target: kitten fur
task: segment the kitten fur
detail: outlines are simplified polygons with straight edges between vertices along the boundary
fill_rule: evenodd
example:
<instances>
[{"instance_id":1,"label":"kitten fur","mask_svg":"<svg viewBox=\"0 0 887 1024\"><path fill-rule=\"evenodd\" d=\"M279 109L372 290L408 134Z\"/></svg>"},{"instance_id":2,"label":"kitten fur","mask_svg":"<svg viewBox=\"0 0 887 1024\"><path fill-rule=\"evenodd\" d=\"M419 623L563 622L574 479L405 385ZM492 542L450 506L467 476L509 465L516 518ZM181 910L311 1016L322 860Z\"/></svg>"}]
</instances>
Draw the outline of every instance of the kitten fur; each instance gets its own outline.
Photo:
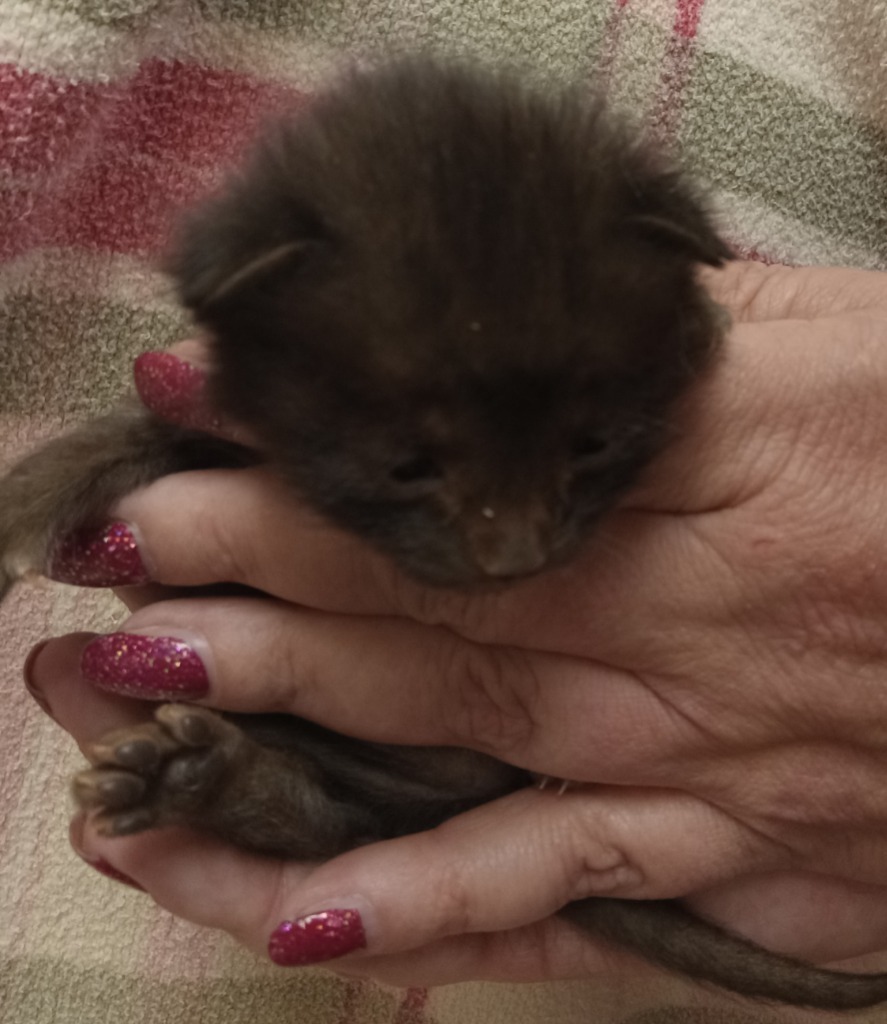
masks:
<instances>
[{"instance_id":1,"label":"kitten fur","mask_svg":"<svg viewBox=\"0 0 887 1024\"><path fill-rule=\"evenodd\" d=\"M185 221L169 267L184 303L213 338L212 396L221 412L249 428L263 458L316 510L390 556L404 571L427 583L470 589L525 576L567 560L668 440L671 406L703 375L717 354L724 321L695 279L698 264L717 265L730 256L686 181L623 131L582 89L547 95L503 75L422 59L352 75L270 129L243 171ZM366 744L286 716L221 716L185 705L164 705L151 722L107 736L89 751L93 766L75 779L75 795L113 835L176 822L204 828L251 849L292 857L326 858L358 844L432 827L459 812L529 783L528 774L474 752ZM0 593L25 572L45 569L56 538L75 528L102 522L116 497L160 475L193 466L245 465L255 454L164 424L131 404L24 459L0 484ZM764 950L667 902L601 899L573 902L560 913L579 927L673 971L752 997L831 1009L861 1008L887 999L887 975L859 976L819 969Z\"/></svg>"}]
</instances>

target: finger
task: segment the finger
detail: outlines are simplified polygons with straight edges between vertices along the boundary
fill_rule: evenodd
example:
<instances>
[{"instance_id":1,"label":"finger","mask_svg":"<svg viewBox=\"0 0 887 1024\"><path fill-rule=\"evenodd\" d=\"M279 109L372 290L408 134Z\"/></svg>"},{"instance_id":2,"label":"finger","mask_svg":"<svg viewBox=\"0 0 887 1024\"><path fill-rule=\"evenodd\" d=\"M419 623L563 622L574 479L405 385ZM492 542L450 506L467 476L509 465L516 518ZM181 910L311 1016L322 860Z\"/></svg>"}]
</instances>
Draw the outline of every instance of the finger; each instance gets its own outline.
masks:
<instances>
[{"instance_id":1,"label":"finger","mask_svg":"<svg viewBox=\"0 0 887 1024\"><path fill-rule=\"evenodd\" d=\"M360 911L366 931L368 952L378 956L421 947L451 935L509 930L547 917L569 901L602 895L645 899L673 896L750 869L753 864L779 865L785 854L703 803L665 792L619 789L576 790L560 796L528 789L454 818L432 831L362 848L318 867L286 904L288 922L335 908L354 906ZM285 961L287 929L274 931L282 946L280 959Z\"/></svg>"},{"instance_id":2,"label":"finger","mask_svg":"<svg viewBox=\"0 0 887 1024\"><path fill-rule=\"evenodd\" d=\"M211 353L207 343L199 339L191 339L179 343L168 350L144 352L136 358L133 368L134 381L139 398L148 409L160 418L184 427L212 434L246 445L253 445L252 435L246 429L229 418L222 416L212 404L208 389L208 376L212 369Z\"/></svg>"},{"instance_id":3,"label":"finger","mask_svg":"<svg viewBox=\"0 0 887 1024\"><path fill-rule=\"evenodd\" d=\"M80 662L83 651L96 634L76 633L47 641L35 648L28 660L25 671L27 687L50 716L72 735L82 749L110 730L138 723L150 716L149 704L103 692L85 683L80 671Z\"/></svg>"},{"instance_id":4,"label":"finger","mask_svg":"<svg viewBox=\"0 0 887 1024\"><path fill-rule=\"evenodd\" d=\"M732 261L720 269L703 269L701 278L715 301L726 308L735 322L755 322L794 319L812 319L824 316L835 316L844 312L866 310L881 316L887 316L887 276L882 272L832 267L812 267L796 268L779 265L770 266L751 261Z\"/></svg>"},{"instance_id":5,"label":"finger","mask_svg":"<svg viewBox=\"0 0 887 1024\"><path fill-rule=\"evenodd\" d=\"M250 856L214 839L183 829L170 829L111 839L99 835L81 815L71 825L71 844L81 858L105 874L145 891L160 905L176 916L201 926L223 930L260 956L268 957L268 936L285 913L287 900L311 876L312 867ZM474 979L523 982L578 978L629 966L637 973L638 962L603 945L598 946L563 921L549 919L511 932L452 936L418 949L389 956L375 956L366 951L356 956L330 959L323 954L338 952L341 947L325 950L321 946L315 963L326 963L340 972L401 986L444 984Z\"/></svg>"},{"instance_id":6,"label":"finger","mask_svg":"<svg viewBox=\"0 0 887 1024\"><path fill-rule=\"evenodd\" d=\"M343 733L378 742L468 747L551 776L639 783L655 771L659 784L665 784L663 760L667 754L679 771L684 751L698 742L698 732L634 675L565 656L476 644L445 628L426 626L400 618L343 616L313 611L259 598L163 602L138 611L114 634L95 638L79 653L81 670L90 682L108 692L151 700L188 700L235 712L276 711L299 715Z\"/></svg>"},{"instance_id":7,"label":"finger","mask_svg":"<svg viewBox=\"0 0 887 1024\"><path fill-rule=\"evenodd\" d=\"M427 947L453 936L478 935L521 928L549 916L567 901L593 895L648 897L671 896L696 882L731 876L751 862L775 856L756 839L700 803L659 793L621 792L553 796L529 790L456 818L435 831L362 848L318 867L287 865L231 850L210 839L170 830L123 840L106 840L86 829L82 852L91 858L102 857L148 890L163 906L197 923L226 929L257 952L265 947L282 966L318 962L331 950L342 954L341 943L312 942L310 933L330 922L360 934L349 952L356 958L383 957ZM650 857L644 850L670 851Z\"/></svg>"},{"instance_id":8,"label":"finger","mask_svg":"<svg viewBox=\"0 0 887 1024\"><path fill-rule=\"evenodd\" d=\"M299 501L291 489L264 468L242 470L189 472L165 477L119 501L115 513L137 528L140 557L147 560L152 581L170 586L192 587L224 583L244 584L266 593L293 599L304 579L312 589L327 575L328 581L319 592L330 595L342 591L345 610L364 612L378 606L378 590L373 596L371 575L386 563L380 556L372 556L355 537L329 525Z\"/></svg>"},{"instance_id":9,"label":"finger","mask_svg":"<svg viewBox=\"0 0 887 1024\"><path fill-rule=\"evenodd\" d=\"M263 470L181 474L163 479L122 501L117 510L137 535L140 556L154 581L173 586L199 586L225 581L240 583L288 601L325 611L403 616L430 624L446 625L471 638L492 643L524 645L532 623L534 647L578 653L592 651L605 660L609 645L626 632L611 629L621 595L631 594L636 630L665 635L677 617L682 562L694 556L719 562L688 524L675 517L613 517L570 565L506 587L475 593L425 587L405 577L392 563L354 537L325 523L304 508L282 483Z\"/></svg>"},{"instance_id":10,"label":"finger","mask_svg":"<svg viewBox=\"0 0 887 1024\"><path fill-rule=\"evenodd\" d=\"M71 842L84 860L111 865L146 890L167 910L195 923L225 930L260 955L267 955L267 931L291 909L293 896L311 891L312 868L253 858L216 841L179 829L108 840L75 818ZM636 979L642 967L635 959L591 940L557 918L505 931L452 935L397 954L372 954L372 935L363 952L327 963L344 974L369 977L393 985L441 985L470 979L525 982L587 977L627 969ZM881 949L887 916L887 894L880 888L852 886L835 880L774 874L759 880L751 879L713 890L711 895L694 901L705 914L765 945L805 959L827 962ZM408 917L423 915L422 889L413 901L405 899Z\"/></svg>"},{"instance_id":11,"label":"finger","mask_svg":"<svg viewBox=\"0 0 887 1024\"><path fill-rule=\"evenodd\" d=\"M285 872L287 885L295 886L311 871L308 866L290 864L241 850L210 836L182 828L159 829L132 836L109 839L98 834L91 819L81 815L72 822L71 839L76 852L88 862L100 861L109 864L149 893L159 905L197 925L224 930L258 953L266 954L267 919L274 916Z\"/></svg>"}]
</instances>

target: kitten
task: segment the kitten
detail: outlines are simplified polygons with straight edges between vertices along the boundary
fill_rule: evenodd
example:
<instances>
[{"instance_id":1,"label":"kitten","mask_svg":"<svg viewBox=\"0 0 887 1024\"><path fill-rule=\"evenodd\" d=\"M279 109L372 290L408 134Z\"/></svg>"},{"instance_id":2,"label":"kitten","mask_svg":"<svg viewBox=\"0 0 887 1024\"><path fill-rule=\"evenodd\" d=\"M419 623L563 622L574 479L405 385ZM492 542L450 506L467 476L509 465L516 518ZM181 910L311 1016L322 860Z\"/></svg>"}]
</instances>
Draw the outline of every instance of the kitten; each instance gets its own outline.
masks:
<instances>
[{"instance_id":1,"label":"kitten","mask_svg":"<svg viewBox=\"0 0 887 1024\"><path fill-rule=\"evenodd\" d=\"M695 279L698 264L718 265L730 256L686 182L631 139L581 90L546 96L499 75L416 60L352 77L270 132L243 173L185 224L171 267L184 303L214 338L213 398L221 412L248 427L263 457L313 507L391 557L404 571L429 584L472 588L526 576L568 559L669 438L670 409L716 359L724 321ZM92 766L73 783L80 805L98 811L105 832L117 835L175 822L204 828L250 849L296 858L326 858L365 842L430 828L461 811L530 783L527 773L471 751L367 744L287 716L222 716L186 705L164 705L151 722L107 736L91 749ZM194 466L245 465L258 457L237 446L164 424L132 405L27 457L3 480L0 502L0 593L24 572L45 567L55 539L78 526L100 524L117 496L159 475ZM677 902L588 899L564 907L563 917L668 969L754 997L834 1009L861 1007L887 999L887 978L826 971L770 953L689 914Z\"/></svg>"}]
</instances>

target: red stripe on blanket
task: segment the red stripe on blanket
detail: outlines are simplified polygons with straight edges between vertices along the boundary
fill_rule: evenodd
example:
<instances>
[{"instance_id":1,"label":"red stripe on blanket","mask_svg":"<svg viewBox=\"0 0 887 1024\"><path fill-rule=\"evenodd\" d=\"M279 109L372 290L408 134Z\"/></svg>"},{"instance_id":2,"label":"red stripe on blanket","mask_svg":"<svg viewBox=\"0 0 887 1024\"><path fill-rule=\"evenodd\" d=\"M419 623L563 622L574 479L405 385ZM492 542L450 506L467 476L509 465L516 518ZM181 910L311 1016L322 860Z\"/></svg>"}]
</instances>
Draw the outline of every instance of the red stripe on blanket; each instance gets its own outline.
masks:
<instances>
[{"instance_id":1,"label":"red stripe on blanket","mask_svg":"<svg viewBox=\"0 0 887 1024\"><path fill-rule=\"evenodd\" d=\"M685 38L691 39L696 37L703 7L706 0L678 0L678 7L674 27L675 32Z\"/></svg>"},{"instance_id":2,"label":"red stripe on blanket","mask_svg":"<svg viewBox=\"0 0 887 1024\"><path fill-rule=\"evenodd\" d=\"M393 1024L432 1024L431 1020L425 1014L429 994L427 988L408 988L394 1018Z\"/></svg>"},{"instance_id":3,"label":"red stripe on blanket","mask_svg":"<svg viewBox=\"0 0 887 1024\"><path fill-rule=\"evenodd\" d=\"M662 76L651 118L651 125L655 136L667 147L672 147L675 143L679 130L685 90L695 59L697 35L705 0L676 0L674 20L666 52Z\"/></svg>"},{"instance_id":4,"label":"red stripe on blanket","mask_svg":"<svg viewBox=\"0 0 887 1024\"><path fill-rule=\"evenodd\" d=\"M786 265L792 265L761 251L756 246L749 247L738 243L730 242L732 248L738 258L761 263L768 266L781 264Z\"/></svg>"},{"instance_id":5,"label":"red stripe on blanket","mask_svg":"<svg viewBox=\"0 0 887 1024\"><path fill-rule=\"evenodd\" d=\"M613 68L621 40L623 26L625 18L625 9L630 0L616 0L615 6L610 10L604 30L599 53L598 61L592 77L593 84L599 92L605 96L609 93L611 87Z\"/></svg>"},{"instance_id":6,"label":"red stripe on blanket","mask_svg":"<svg viewBox=\"0 0 887 1024\"><path fill-rule=\"evenodd\" d=\"M78 246L122 252L143 252L161 245L171 210L205 190L224 166L241 154L265 116L298 96L281 85L222 70L178 62L151 60L142 64L131 78L104 83L73 83L24 70L12 64L0 65L0 170L5 186L0 192L0 257L8 258L36 246Z\"/></svg>"}]
</instances>

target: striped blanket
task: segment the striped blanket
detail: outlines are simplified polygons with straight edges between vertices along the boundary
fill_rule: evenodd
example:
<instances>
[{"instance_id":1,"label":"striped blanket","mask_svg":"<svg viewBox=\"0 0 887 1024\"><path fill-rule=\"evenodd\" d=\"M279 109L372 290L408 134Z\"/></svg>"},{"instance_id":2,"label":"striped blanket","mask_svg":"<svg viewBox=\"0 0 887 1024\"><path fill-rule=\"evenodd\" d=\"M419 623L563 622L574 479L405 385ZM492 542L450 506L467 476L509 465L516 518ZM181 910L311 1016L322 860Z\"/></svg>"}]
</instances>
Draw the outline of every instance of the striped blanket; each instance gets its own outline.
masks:
<instances>
[{"instance_id":1,"label":"striped blanket","mask_svg":"<svg viewBox=\"0 0 887 1024\"><path fill-rule=\"evenodd\" d=\"M742 253L760 260L887 267L887 4L882 0L1 0L0 5L0 459L8 459L39 438L109 405L127 386L132 355L173 342L187 329L154 265L169 222L177 209L208 188L244 147L267 112L311 91L338 63L419 48L523 65L568 79L585 79L685 158L712 190L725 233ZM825 1020L821 1015L753 1008L665 977L617 978L551 986L466 985L404 992L340 981L327 972L282 972L242 951L223 935L203 936L155 908L145 897L95 875L67 849L65 779L79 758L24 694L19 667L29 646L42 636L78 628L108 629L121 613L107 595L48 585L19 591L2 615L0 662L0 1016L4 1024L182 1024L208 1020L236 1024L455 1024L558 1021L562 1024L755 1024ZM887 1022L887 1011L853 1018Z\"/></svg>"}]
</instances>

